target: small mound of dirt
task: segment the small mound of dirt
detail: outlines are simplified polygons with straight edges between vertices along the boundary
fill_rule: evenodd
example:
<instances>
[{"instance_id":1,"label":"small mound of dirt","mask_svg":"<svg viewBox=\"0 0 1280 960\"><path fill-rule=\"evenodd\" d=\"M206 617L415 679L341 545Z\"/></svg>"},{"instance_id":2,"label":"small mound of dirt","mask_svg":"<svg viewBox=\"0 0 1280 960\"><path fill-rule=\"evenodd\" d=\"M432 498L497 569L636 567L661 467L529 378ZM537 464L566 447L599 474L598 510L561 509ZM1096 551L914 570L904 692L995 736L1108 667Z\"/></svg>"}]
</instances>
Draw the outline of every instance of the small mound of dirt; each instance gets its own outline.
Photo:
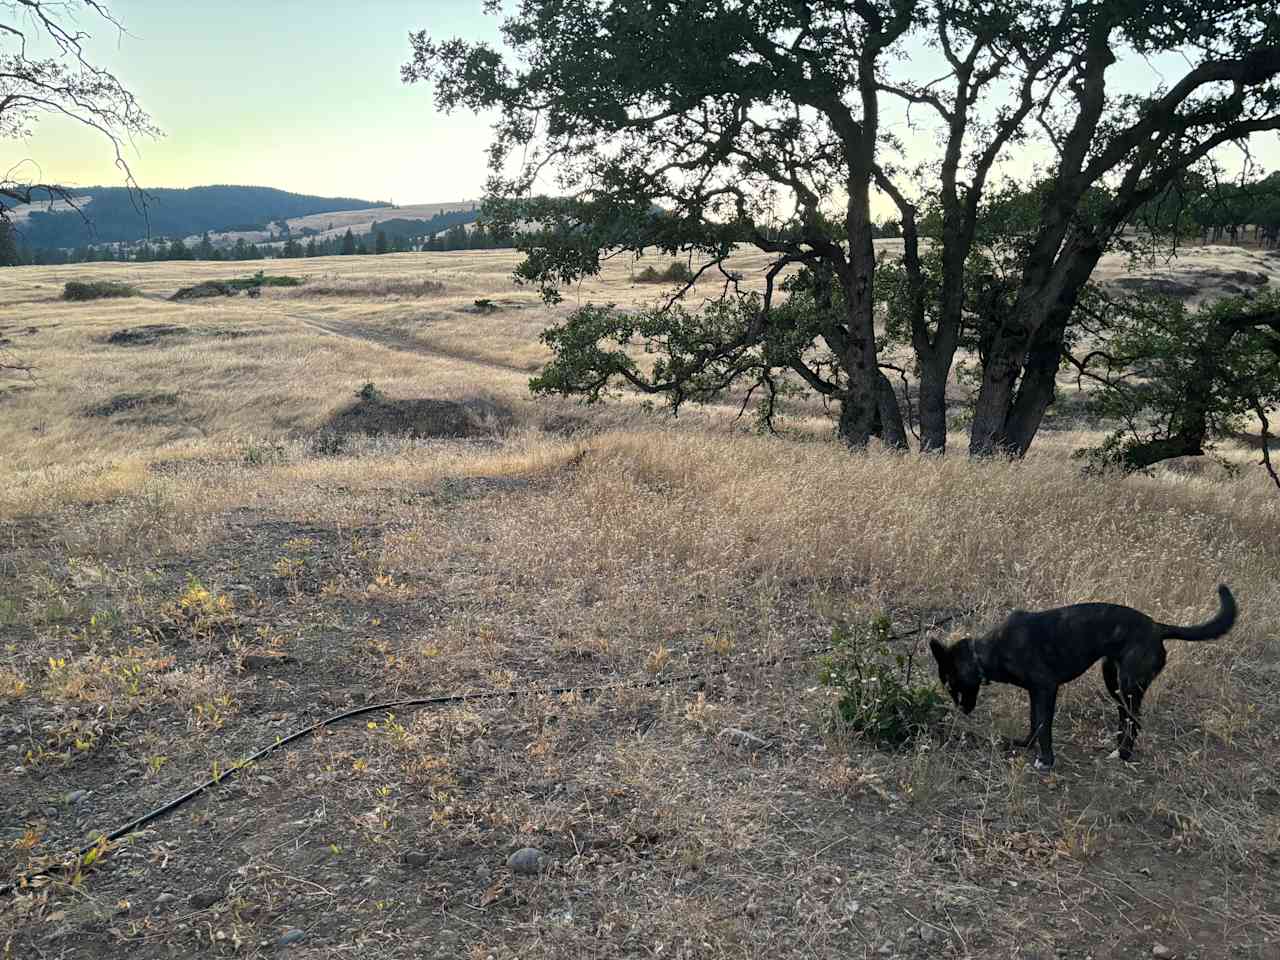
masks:
<instances>
[{"instance_id":1,"label":"small mound of dirt","mask_svg":"<svg viewBox=\"0 0 1280 960\"><path fill-rule=\"evenodd\" d=\"M262 335L262 330L239 330L228 328L211 328L185 327L167 324L152 324L131 328L126 328L114 332L104 339L107 344L119 346L143 346L154 345L168 338L201 337L209 337L217 339L238 339Z\"/></svg>"},{"instance_id":2,"label":"small mound of dirt","mask_svg":"<svg viewBox=\"0 0 1280 960\"><path fill-rule=\"evenodd\" d=\"M432 399L415 399L395 400L379 395L369 397L363 396L337 412L326 426L327 430L339 435L356 433L372 436L404 435L420 439L488 437L500 432L511 420L511 412L492 400L477 398L460 401Z\"/></svg>"},{"instance_id":3,"label":"small mound of dirt","mask_svg":"<svg viewBox=\"0 0 1280 960\"><path fill-rule=\"evenodd\" d=\"M541 430L546 433L562 437L571 437L588 429L589 424L586 418L565 414L555 414L545 418L540 425Z\"/></svg>"},{"instance_id":4,"label":"small mound of dirt","mask_svg":"<svg viewBox=\"0 0 1280 960\"><path fill-rule=\"evenodd\" d=\"M23 394L34 391L34 387L14 385L9 387L0 388L0 404L15 400Z\"/></svg>"},{"instance_id":5,"label":"small mound of dirt","mask_svg":"<svg viewBox=\"0 0 1280 960\"><path fill-rule=\"evenodd\" d=\"M110 334L106 339L107 344L122 346L150 345L159 342L162 338L185 335L189 332L186 328L168 324L150 324L137 327L121 329Z\"/></svg>"},{"instance_id":6,"label":"small mound of dirt","mask_svg":"<svg viewBox=\"0 0 1280 960\"><path fill-rule=\"evenodd\" d=\"M1217 272L1223 280L1235 281L1250 286L1261 287L1269 284L1271 278L1264 272L1243 270ZM1208 275L1213 276L1212 271Z\"/></svg>"},{"instance_id":7,"label":"small mound of dirt","mask_svg":"<svg viewBox=\"0 0 1280 960\"><path fill-rule=\"evenodd\" d=\"M122 413L138 414L158 408L172 409L179 403L177 393L121 393L113 396L107 401L87 407L83 411L85 416L94 417L112 417Z\"/></svg>"},{"instance_id":8,"label":"small mound of dirt","mask_svg":"<svg viewBox=\"0 0 1280 960\"><path fill-rule=\"evenodd\" d=\"M1264 272L1238 269L1222 269L1195 267L1177 270L1176 275L1119 277L1109 281L1111 285L1122 290L1143 294L1166 296L1182 300L1195 297L1215 298L1223 295L1251 297L1255 288L1262 288L1270 283L1270 277Z\"/></svg>"},{"instance_id":9,"label":"small mound of dirt","mask_svg":"<svg viewBox=\"0 0 1280 960\"><path fill-rule=\"evenodd\" d=\"M179 301L224 296L228 297L236 295L240 292L238 288L229 283L222 281L210 280L188 287L180 288L169 299L173 301Z\"/></svg>"},{"instance_id":10,"label":"small mound of dirt","mask_svg":"<svg viewBox=\"0 0 1280 960\"><path fill-rule=\"evenodd\" d=\"M1199 268L1188 271L1187 279L1203 285L1217 285L1238 290L1240 285L1247 287L1261 287L1267 285L1270 281L1269 276L1264 272L1239 269L1228 270L1208 268Z\"/></svg>"},{"instance_id":11,"label":"small mound of dirt","mask_svg":"<svg viewBox=\"0 0 1280 960\"><path fill-rule=\"evenodd\" d=\"M1194 284L1168 278L1152 277L1122 277L1111 281L1115 286L1136 292L1181 298L1196 296L1200 291L1200 287Z\"/></svg>"}]
</instances>

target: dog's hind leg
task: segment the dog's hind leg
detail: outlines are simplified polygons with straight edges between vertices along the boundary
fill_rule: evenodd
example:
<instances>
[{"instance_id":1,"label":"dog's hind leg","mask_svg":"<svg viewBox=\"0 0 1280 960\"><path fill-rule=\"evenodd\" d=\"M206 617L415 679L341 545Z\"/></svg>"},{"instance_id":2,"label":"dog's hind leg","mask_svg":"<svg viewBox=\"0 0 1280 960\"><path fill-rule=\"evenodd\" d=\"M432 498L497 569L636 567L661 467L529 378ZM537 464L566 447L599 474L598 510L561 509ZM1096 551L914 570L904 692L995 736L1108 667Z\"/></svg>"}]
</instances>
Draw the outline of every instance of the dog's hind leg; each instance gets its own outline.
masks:
<instances>
[{"instance_id":1,"label":"dog's hind leg","mask_svg":"<svg viewBox=\"0 0 1280 960\"><path fill-rule=\"evenodd\" d=\"M1131 759L1135 743L1141 727L1140 717L1142 702L1145 692L1164 667L1166 660L1166 653L1162 645L1157 647L1154 654L1144 657L1128 658L1119 671L1120 675L1122 722L1122 731L1117 752L1120 759L1127 761Z\"/></svg>"},{"instance_id":2,"label":"dog's hind leg","mask_svg":"<svg viewBox=\"0 0 1280 960\"><path fill-rule=\"evenodd\" d=\"M1103 679L1107 690L1112 699L1116 701L1118 710L1117 743L1117 750L1114 756L1120 756L1120 750L1126 742L1127 724L1129 713L1124 700L1121 696L1118 665L1114 659L1109 657L1103 659L1102 664Z\"/></svg>"}]
</instances>

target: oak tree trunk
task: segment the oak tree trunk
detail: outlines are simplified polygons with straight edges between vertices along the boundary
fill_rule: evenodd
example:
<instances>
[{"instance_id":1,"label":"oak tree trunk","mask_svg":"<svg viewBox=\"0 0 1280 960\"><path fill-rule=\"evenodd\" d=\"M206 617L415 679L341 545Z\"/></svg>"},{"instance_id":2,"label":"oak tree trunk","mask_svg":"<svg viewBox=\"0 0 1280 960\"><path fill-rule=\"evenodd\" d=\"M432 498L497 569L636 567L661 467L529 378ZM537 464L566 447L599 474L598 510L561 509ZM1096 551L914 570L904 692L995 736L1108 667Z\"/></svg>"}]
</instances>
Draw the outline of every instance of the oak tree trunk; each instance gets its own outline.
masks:
<instances>
[{"instance_id":1,"label":"oak tree trunk","mask_svg":"<svg viewBox=\"0 0 1280 960\"><path fill-rule=\"evenodd\" d=\"M909 449L906 430L899 401L891 383L882 371L878 371L877 382L878 411L878 434L883 443L892 449L905 450Z\"/></svg>"},{"instance_id":2,"label":"oak tree trunk","mask_svg":"<svg viewBox=\"0 0 1280 960\"><path fill-rule=\"evenodd\" d=\"M951 363L948 359L922 362L920 366L919 400L920 432L920 444L922 452L945 453L947 430L946 384Z\"/></svg>"},{"instance_id":3,"label":"oak tree trunk","mask_svg":"<svg viewBox=\"0 0 1280 960\"><path fill-rule=\"evenodd\" d=\"M1027 329L1014 319L994 338L987 356L970 432L970 455L980 457L991 456L1000 450L1004 440L1005 426L1012 406L1015 388L1026 354L1029 338Z\"/></svg>"}]
</instances>

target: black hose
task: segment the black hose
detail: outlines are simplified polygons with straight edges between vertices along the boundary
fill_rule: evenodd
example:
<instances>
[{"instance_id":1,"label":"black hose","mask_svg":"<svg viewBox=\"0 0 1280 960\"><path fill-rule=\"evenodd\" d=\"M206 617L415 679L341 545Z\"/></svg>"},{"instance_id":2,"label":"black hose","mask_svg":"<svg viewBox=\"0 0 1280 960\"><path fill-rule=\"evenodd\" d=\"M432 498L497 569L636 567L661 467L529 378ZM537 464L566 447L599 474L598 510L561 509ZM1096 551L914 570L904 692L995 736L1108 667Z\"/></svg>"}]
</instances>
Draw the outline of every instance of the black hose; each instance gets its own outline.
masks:
<instances>
[{"instance_id":1,"label":"black hose","mask_svg":"<svg viewBox=\"0 0 1280 960\"><path fill-rule=\"evenodd\" d=\"M75 860L48 868L43 873L64 872L88 853L103 844L113 842L178 809L197 796L242 769L286 745L309 735L319 729L357 716L399 708L440 706L450 704L515 698L523 693L541 693L553 697L571 693L596 694L615 689L646 689L706 679L728 673L728 665L699 672L669 677L660 677L638 683L619 682L586 686L569 686L544 690L533 688L523 691L489 691L424 698L409 698L369 705L334 715L292 733L179 796L82 847L76 854ZM770 666L811 657L832 650L829 644L792 655L774 658L759 665ZM905 639L957 619L958 613L888 638L892 640ZM7 884L0 885L0 897L8 896L32 878L33 874L23 874Z\"/></svg>"}]
</instances>

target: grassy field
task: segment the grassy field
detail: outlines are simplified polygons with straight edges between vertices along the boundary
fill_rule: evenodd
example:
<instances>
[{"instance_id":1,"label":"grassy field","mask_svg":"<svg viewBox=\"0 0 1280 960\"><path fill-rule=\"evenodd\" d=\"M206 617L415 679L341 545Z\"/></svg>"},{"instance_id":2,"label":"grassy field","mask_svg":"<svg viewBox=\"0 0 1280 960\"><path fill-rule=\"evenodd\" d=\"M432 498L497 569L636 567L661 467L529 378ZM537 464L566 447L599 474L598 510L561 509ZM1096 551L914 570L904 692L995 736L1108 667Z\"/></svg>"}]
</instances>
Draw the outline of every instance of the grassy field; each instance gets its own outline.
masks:
<instances>
[{"instance_id":1,"label":"grassy field","mask_svg":"<svg viewBox=\"0 0 1280 960\"><path fill-rule=\"evenodd\" d=\"M593 410L528 397L527 378L547 358L537 334L580 301L635 303L656 295L618 261L555 308L508 282L514 256L501 252L270 261L267 272L307 278L302 287L267 287L260 296L170 302L179 286L246 275L261 264L98 265L0 270L0 346L35 366L35 377L0 381L0 867L0 880L37 870L304 725L347 708L449 692L512 692L511 698L369 715L284 747L65 877L45 875L0 903L0 956L596 957L1139 958L1273 958L1280 955L1280 498L1245 446L1222 451L1244 470L1179 465L1125 480L1081 478L1069 452L1096 437L1087 424L1058 416L1023 464L842 451L816 406L799 408L784 439L750 434L731 402L669 418L629 398ZM1243 611L1235 631L1216 644L1170 644L1170 664L1149 696L1137 765L1108 762L1116 711L1093 673L1064 690L1056 723L1058 769L1042 777L1003 738L1023 733L1025 698L992 686L969 718L953 714L907 751L883 751L829 724L834 696L799 652L829 641L835 624L887 616L900 632L951 614L960 618L901 647L979 630L1008 612L1096 598L1132 604L1167 622L1205 620L1218 582L1230 583ZM129 282L142 296L74 304L58 299L68 279ZM1280 270L1259 254L1200 252L1195 269ZM546 855L534 876L510 870L507 855L530 846ZM600 694L548 695L548 688L617 684ZM406 423L420 435L366 435L367 428ZM755 277L760 261L746 255L732 267ZM644 686L695 671L706 680Z\"/></svg>"}]
</instances>

